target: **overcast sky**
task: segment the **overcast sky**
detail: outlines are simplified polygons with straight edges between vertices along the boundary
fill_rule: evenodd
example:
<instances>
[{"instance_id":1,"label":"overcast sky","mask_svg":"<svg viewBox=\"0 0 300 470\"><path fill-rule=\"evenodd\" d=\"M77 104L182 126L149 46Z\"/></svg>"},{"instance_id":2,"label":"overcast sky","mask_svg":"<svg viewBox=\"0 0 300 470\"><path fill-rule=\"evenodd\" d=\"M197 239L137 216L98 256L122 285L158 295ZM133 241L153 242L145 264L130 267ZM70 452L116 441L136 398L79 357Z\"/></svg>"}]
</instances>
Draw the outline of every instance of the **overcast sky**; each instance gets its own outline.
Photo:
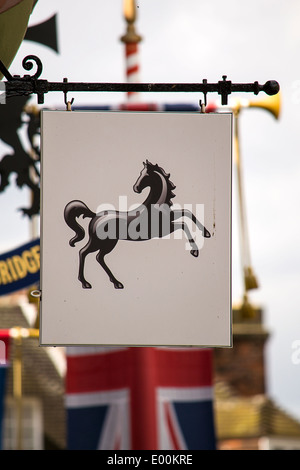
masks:
<instances>
[{"instance_id":1,"label":"overcast sky","mask_svg":"<svg viewBox=\"0 0 300 470\"><path fill-rule=\"evenodd\" d=\"M271 333L266 352L268 393L279 405L300 417L300 364L292 364L293 341L300 340L299 318L300 310L299 290L300 286L299 213L300 189L300 67L299 63L300 41L299 23L300 19L300 3L296 0L253 0L249 2L214 0L137 0L138 14L136 29L143 39L139 46L140 62L140 82L201 82L204 78L216 83L224 74L235 83L257 81L262 84L271 79L277 80L281 85L282 102L281 115L278 121L266 111L256 108L243 110L240 117L241 150L242 154L252 263L261 287L251 293L250 300L264 309L265 325ZM100 82L121 82L126 80L125 70L124 47L120 40L126 29L122 11L122 0L90 0L83 2L76 0L39 0L30 20L30 26L38 23L57 13L58 27L59 54L46 47L28 41L23 43L10 69L11 74L24 74L21 64L27 53L39 56L43 63L42 77L50 81L62 81L65 76L71 81ZM29 223L16 210L30 198L26 191L17 190L12 186L0 197L0 209L2 216L0 243L2 250L11 249L27 241L30 236ZM242 279L240 266L236 200L236 182L234 173L233 187L233 301L240 301L242 293ZM75 98L74 105L122 103L127 99L123 93L72 93L67 98ZM143 102L183 102L196 104L204 97L193 94L148 94L142 96ZM64 103L62 92L45 95L45 106L63 107ZM216 93L208 96L208 101L220 101ZM254 100L267 97L263 92L259 97L240 95Z\"/></svg>"}]
</instances>

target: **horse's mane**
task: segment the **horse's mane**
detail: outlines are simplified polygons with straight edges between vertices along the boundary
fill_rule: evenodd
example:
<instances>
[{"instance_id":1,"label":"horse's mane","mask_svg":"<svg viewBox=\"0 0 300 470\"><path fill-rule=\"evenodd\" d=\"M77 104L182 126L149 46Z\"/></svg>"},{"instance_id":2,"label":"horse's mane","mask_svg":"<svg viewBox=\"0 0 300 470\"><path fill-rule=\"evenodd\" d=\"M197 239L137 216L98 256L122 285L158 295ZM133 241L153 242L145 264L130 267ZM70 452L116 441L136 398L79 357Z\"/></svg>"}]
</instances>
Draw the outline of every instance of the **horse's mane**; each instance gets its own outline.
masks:
<instances>
[{"instance_id":1,"label":"horse's mane","mask_svg":"<svg viewBox=\"0 0 300 470\"><path fill-rule=\"evenodd\" d=\"M146 163L144 163L145 166L149 172L157 172L163 176L167 184L167 195L165 203L172 207L173 203L171 199L175 197L175 195L173 191L176 187L170 179L170 173L166 173L164 169L157 164L153 164L147 160L146 159Z\"/></svg>"}]
</instances>

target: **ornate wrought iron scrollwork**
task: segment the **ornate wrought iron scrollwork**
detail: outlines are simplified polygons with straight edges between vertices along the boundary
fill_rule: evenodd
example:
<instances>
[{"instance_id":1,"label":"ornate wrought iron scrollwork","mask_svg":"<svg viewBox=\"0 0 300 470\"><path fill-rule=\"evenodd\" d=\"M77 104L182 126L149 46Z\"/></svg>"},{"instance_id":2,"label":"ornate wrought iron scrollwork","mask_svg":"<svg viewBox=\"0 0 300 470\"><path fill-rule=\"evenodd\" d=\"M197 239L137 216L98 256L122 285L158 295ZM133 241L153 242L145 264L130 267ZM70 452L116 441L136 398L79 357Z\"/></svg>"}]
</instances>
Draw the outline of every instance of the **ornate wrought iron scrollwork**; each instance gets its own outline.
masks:
<instances>
[{"instance_id":1,"label":"ornate wrought iron scrollwork","mask_svg":"<svg viewBox=\"0 0 300 470\"><path fill-rule=\"evenodd\" d=\"M35 62L37 69L34 75L30 76L26 75L22 78L27 79L38 79L40 76L43 70L43 66L41 61L37 56L33 55L28 55L23 59L22 64L23 68L28 71L30 71L33 67L33 62Z\"/></svg>"}]
</instances>

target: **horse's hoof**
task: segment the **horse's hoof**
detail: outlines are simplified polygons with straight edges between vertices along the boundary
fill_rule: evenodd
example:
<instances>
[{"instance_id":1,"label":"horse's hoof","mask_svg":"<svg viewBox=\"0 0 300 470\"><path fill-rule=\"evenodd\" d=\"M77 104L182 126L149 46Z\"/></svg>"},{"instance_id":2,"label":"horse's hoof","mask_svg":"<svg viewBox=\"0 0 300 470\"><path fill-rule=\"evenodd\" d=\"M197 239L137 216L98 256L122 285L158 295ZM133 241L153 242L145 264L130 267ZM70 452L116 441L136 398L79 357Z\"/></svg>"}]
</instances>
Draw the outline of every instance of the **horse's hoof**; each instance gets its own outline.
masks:
<instances>
[{"instance_id":1,"label":"horse's hoof","mask_svg":"<svg viewBox=\"0 0 300 470\"><path fill-rule=\"evenodd\" d=\"M204 237L206 238L210 238L211 236L210 232L206 229L204 231Z\"/></svg>"},{"instance_id":2,"label":"horse's hoof","mask_svg":"<svg viewBox=\"0 0 300 470\"><path fill-rule=\"evenodd\" d=\"M118 281L114 283L114 287L117 289L123 289L124 287L124 285L120 282Z\"/></svg>"},{"instance_id":3,"label":"horse's hoof","mask_svg":"<svg viewBox=\"0 0 300 470\"><path fill-rule=\"evenodd\" d=\"M190 252L194 257L198 257L199 253L199 250L191 250Z\"/></svg>"},{"instance_id":4,"label":"horse's hoof","mask_svg":"<svg viewBox=\"0 0 300 470\"><path fill-rule=\"evenodd\" d=\"M89 289L93 287L92 286L90 283L86 282L84 283L82 283L82 287L85 289Z\"/></svg>"}]
</instances>

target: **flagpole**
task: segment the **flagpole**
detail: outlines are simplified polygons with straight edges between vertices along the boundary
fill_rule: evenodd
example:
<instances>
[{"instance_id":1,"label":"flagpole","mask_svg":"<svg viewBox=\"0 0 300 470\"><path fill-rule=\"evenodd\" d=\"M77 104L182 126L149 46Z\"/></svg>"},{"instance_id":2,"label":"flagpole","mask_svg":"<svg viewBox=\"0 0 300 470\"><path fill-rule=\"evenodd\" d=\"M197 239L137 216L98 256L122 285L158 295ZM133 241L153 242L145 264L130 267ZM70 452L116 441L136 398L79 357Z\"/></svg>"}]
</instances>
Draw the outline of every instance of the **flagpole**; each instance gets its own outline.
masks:
<instances>
[{"instance_id":1,"label":"flagpole","mask_svg":"<svg viewBox=\"0 0 300 470\"><path fill-rule=\"evenodd\" d=\"M155 361L155 348L149 347L138 347L130 349L133 356L134 372L134 385L132 388L132 394L131 407L135 406L135 410L131 410L131 415L139 416L132 427L132 450L153 450L158 449L157 422L157 413L155 388L156 382L155 377L157 365Z\"/></svg>"},{"instance_id":2,"label":"flagpole","mask_svg":"<svg viewBox=\"0 0 300 470\"><path fill-rule=\"evenodd\" d=\"M134 23L136 19L136 4L135 0L124 0L123 6L124 16L127 23L127 29L126 34L121 37L121 41L125 44L126 68L126 75L128 83L139 83L139 71L138 48L138 43L143 39L136 32ZM127 95L128 101L134 102L138 101L139 97L138 92L128 92Z\"/></svg>"},{"instance_id":3,"label":"flagpole","mask_svg":"<svg viewBox=\"0 0 300 470\"><path fill-rule=\"evenodd\" d=\"M22 450L23 446L22 431L22 416L23 412L22 407L22 336L20 326L13 329L12 333L14 340L14 344L13 369L13 395L15 400L16 406L16 420L17 426L16 446L17 450Z\"/></svg>"},{"instance_id":4,"label":"flagpole","mask_svg":"<svg viewBox=\"0 0 300 470\"><path fill-rule=\"evenodd\" d=\"M250 249L248 235L247 222L243 190L242 177L242 166L239 142L239 108L233 110L234 122L234 136L235 156L236 168L237 172L238 194L240 218L240 232L241 254L241 258L244 281L244 285L243 312L246 317L253 316L253 309L249 303L247 293L249 290L258 288L258 283L253 271L251 264Z\"/></svg>"},{"instance_id":5,"label":"flagpole","mask_svg":"<svg viewBox=\"0 0 300 470\"><path fill-rule=\"evenodd\" d=\"M23 367L22 354L23 338L30 337L39 337L39 330L32 328L14 327L10 329L10 335L14 341L13 370L13 395L15 400L17 412L17 420L16 418L17 426L17 433L16 446L17 450L23 450L23 409L22 398L23 394L22 385L22 371Z\"/></svg>"},{"instance_id":6,"label":"flagpole","mask_svg":"<svg viewBox=\"0 0 300 470\"><path fill-rule=\"evenodd\" d=\"M134 380L135 384L132 389L132 394L131 407L136 407L130 411L132 416L139 416L132 427L132 450L152 450L158 448L157 423L156 397L154 392L155 388L155 352L154 348L148 347L139 347L130 349L133 356L134 370ZM125 44L126 66L126 77L128 83L139 83L139 67L138 44L142 38L136 32L134 24L136 20L136 4L135 0L124 0L123 6L124 16L127 22L127 30L125 35L121 37L121 41ZM133 103L139 101L139 92L128 92L127 95L128 102Z\"/></svg>"}]
</instances>

